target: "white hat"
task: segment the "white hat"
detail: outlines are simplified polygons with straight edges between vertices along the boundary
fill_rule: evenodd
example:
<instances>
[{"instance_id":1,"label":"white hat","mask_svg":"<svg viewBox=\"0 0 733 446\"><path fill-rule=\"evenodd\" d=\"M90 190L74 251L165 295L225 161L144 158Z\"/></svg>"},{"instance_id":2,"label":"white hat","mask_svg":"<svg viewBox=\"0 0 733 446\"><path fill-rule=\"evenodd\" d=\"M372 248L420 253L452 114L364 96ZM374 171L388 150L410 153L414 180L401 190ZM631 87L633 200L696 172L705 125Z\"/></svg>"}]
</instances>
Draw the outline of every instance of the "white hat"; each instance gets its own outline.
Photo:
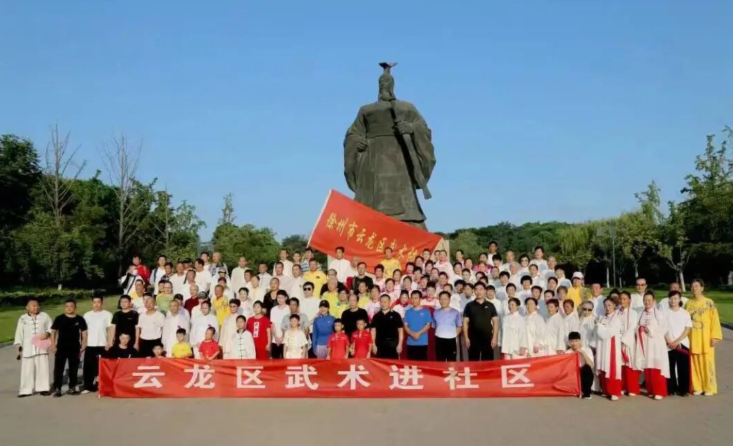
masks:
<instances>
[{"instance_id":1,"label":"white hat","mask_svg":"<svg viewBox=\"0 0 733 446\"><path fill-rule=\"evenodd\" d=\"M583 272L576 272L572 274L572 279L581 279L581 281L584 277L582 273Z\"/></svg>"}]
</instances>

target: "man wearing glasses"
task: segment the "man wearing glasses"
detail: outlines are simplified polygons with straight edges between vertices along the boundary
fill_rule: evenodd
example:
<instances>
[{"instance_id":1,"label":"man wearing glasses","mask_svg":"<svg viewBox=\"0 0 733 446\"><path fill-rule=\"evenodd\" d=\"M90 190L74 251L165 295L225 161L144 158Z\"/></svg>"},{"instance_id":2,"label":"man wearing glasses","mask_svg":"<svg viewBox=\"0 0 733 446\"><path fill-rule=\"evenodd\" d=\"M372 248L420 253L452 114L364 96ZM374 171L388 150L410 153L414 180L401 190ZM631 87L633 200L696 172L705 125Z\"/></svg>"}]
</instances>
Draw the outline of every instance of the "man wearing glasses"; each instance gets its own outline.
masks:
<instances>
[{"instance_id":1,"label":"man wearing glasses","mask_svg":"<svg viewBox=\"0 0 733 446\"><path fill-rule=\"evenodd\" d=\"M647 290L647 283L646 279L640 277L636 281L636 293L631 294L631 308L639 314L644 311L643 297Z\"/></svg>"}]
</instances>

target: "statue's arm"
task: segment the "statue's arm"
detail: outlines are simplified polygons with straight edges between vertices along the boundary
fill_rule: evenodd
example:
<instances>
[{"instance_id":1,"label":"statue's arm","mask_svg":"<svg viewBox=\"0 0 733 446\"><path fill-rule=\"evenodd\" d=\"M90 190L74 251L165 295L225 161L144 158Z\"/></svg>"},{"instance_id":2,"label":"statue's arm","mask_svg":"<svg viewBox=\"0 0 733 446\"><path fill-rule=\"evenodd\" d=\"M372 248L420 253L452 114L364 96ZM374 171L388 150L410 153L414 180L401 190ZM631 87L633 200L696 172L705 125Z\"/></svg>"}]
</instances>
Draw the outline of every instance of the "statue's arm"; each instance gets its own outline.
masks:
<instances>
[{"instance_id":1,"label":"statue's arm","mask_svg":"<svg viewBox=\"0 0 733 446\"><path fill-rule=\"evenodd\" d=\"M410 114L408 115L413 128L413 134L416 151L419 159L425 180L428 181L436 163L434 147L432 143L432 133L426 122L417 109L413 106Z\"/></svg>"},{"instance_id":2,"label":"statue's arm","mask_svg":"<svg viewBox=\"0 0 733 446\"><path fill-rule=\"evenodd\" d=\"M366 125L363 112L360 110L356 118L346 133L344 144L344 174L348 186L352 191L356 192L356 185L357 171L356 173L358 155L366 149Z\"/></svg>"}]
</instances>

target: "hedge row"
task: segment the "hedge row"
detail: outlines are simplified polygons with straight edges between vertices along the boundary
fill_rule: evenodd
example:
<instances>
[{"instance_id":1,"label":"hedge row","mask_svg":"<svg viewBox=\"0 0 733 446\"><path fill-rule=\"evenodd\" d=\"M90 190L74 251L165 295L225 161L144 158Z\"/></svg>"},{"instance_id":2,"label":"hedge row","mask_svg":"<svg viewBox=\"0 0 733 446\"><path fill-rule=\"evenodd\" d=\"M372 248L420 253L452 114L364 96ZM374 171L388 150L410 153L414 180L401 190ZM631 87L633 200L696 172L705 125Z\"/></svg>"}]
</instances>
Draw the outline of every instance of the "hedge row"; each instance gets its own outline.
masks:
<instances>
[{"instance_id":1,"label":"hedge row","mask_svg":"<svg viewBox=\"0 0 733 446\"><path fill-rule=\"evenodd\" d=\"M51 303L62 302L67 299L72 298L77 300L88 299L92 297L93 290L28 290L26 291L16 291L4 292L0 291L0 306L22 306L26 305L27 299L30 297L38 298L41 302Z\"/></svg>"}]
</instances>

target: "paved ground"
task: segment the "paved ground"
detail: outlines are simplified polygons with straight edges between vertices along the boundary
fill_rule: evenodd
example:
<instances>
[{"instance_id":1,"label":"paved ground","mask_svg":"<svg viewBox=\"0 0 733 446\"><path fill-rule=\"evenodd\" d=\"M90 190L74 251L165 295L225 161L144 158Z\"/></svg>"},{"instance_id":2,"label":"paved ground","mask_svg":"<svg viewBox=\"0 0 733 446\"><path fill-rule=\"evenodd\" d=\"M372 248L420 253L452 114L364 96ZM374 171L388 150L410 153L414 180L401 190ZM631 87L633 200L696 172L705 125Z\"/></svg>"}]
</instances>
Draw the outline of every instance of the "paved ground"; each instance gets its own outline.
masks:
<instances>
[{"instance_id":1,"label":"paved ground","mask_svg":"<svg viewBox=\"0 0 733 446\"><path fill-rule=\"evenodd\" d=\"M535 445L702 445L711 446L729 444L733 436L733 331L725 330L725 339L718 350L719 395L712 397L671 398L657 403L642 396L613 403L595 396L591 402L568 398L446 400L245 400L241 399L181 400L124 400L102 399L89 395L56 399L39 397L16 399L19 365L11 348L0 349L0 376L7 378L0 383L0 445L17 446L52 444L79 446L102 444L108 446L191 444L217 446L233 444L284 446L370 445L439 446L466 444Z\"/></svg>"}]
</instances>

